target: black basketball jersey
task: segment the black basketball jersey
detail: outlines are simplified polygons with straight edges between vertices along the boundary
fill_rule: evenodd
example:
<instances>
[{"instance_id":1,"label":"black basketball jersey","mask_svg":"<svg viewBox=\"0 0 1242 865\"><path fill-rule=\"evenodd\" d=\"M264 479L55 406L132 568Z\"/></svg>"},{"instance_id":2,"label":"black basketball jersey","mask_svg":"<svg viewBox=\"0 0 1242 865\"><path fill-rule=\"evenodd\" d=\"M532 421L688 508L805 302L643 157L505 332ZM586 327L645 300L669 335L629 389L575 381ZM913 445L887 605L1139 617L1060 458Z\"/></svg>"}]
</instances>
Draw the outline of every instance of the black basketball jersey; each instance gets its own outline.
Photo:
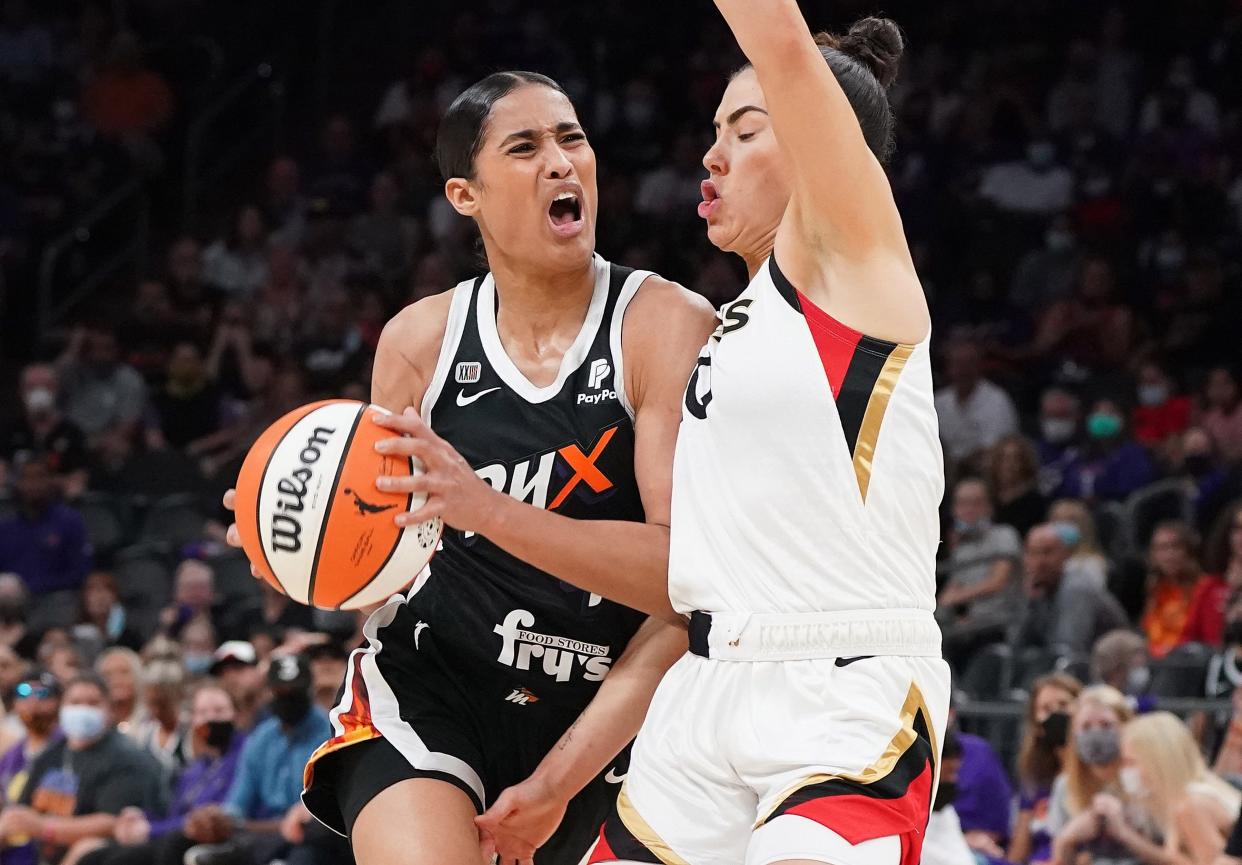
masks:
<instances>
[{"instance_id":1,"label":"black basketball jersey","mask_svg":"<svg viewBox=\"0 0 1242 865\"><path fill-rule=\"evenodd\" d=\"M556 381L542 389L530 383L506 354L497 332L498 297L492 275L461 284L455 289L437 367L422 404L422 417L467 460L483 480L519 500L572 518L643 521L644 513L635 477L633 411L625 392L620 333L625 309L648 274L613 265L596 256L594 292L580 334L564 356ZM644 618L643 614L578 589L518 559L481 536L446 528L440 549L430 563L430 575L411 603L420 615L432 616L438 646L451 643L462 660L492 670L510 702L543 700L585 706Z\"/></svg>"}]
</instances>

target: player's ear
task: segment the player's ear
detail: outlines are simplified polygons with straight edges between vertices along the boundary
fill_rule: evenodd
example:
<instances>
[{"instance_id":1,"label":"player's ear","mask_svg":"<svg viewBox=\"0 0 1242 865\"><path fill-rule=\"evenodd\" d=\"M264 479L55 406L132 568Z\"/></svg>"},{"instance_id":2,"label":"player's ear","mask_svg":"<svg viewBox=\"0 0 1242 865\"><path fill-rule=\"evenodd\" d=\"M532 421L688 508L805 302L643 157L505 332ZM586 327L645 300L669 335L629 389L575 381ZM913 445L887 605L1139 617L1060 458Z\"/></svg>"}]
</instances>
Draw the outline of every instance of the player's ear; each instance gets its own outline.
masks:
<instances>
[{"instance_id":1,"label":"player's ear","mask_svg":"<svg viewBox=\"0 0 1242 865\"><path fill-rule=\"evenodd\" d=\"M469 181L463 178L450 178L445 185L445 194L450 203L459 214L469 217L474 217L479 211L479 202L476 187Z\"/></svg>"}]
</instances>

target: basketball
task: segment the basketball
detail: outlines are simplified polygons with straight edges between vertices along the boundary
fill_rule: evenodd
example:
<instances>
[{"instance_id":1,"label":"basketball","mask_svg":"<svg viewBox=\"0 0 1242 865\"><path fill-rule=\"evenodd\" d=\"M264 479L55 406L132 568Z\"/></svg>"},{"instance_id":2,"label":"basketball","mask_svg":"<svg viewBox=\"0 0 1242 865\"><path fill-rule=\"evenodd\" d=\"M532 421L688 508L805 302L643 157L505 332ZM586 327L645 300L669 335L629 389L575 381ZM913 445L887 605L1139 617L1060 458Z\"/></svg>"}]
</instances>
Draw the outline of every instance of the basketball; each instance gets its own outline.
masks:
<instances>
[{"instance_id":1,"label":"basketball","mask_svg":"<svg viewBox=\"0 0 1242 865\"><path fill-rule=\"evenodd\" d=\"M443 528L440 519L405 528L395 525L394 516L401 511L414 511L423 505L426 496L379 492L374 482L381 475L402 476L422 471L415 459L380 455L374 443L394 434L372 422L373 412L385 410L356 401L332 400L314 403L292 411L270 426L249 450L236 484L236 522L245 552L267 582L295 601L325 609L356 609L384 601L413 582L435 551Z\"/></svg>"}]
</instances>

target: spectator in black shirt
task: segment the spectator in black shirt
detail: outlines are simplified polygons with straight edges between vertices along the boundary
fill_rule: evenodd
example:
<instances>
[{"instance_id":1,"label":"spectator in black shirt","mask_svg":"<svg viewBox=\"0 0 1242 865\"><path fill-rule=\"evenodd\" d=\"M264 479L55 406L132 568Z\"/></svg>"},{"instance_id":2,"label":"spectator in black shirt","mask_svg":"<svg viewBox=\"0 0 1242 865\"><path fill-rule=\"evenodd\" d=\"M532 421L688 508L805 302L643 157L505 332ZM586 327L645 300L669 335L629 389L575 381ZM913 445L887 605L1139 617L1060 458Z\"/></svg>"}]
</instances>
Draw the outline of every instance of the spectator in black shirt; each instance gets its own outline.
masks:
<instances>
[{"instance_id":1,"label":"spectator in black shirt","mask_svg":"<svg viewBox=\"0 0 1242 865\"><path fill-rule=\"evenodd\" d=\"M22 370L19 387L20 393L21 415L0 441L0 479L5 475L5 466L30 458L42 458L59 478L70 496L78 494L85 488L87 454L86 439L81 429L63 415L59 408L60 388L59 378L54 367L47 364L32 364Z\"/></svg>"},{"instance_id":2,"label":"spectator in black shirt","mask_svg":"<svg viewBox=\"0 0 1242 865\"><path fill-rule=\"evenodd\" d=\"M209 376L201 350L193 342L185 341L175 346L168 361L164 384L152 399L158 426L150 432L149 444L158 446L165 444L183 450L219 430L221 400L219 390Z\"/></svg>"},{"instance_id":3,"label":"spectator in black shirt","mask_svg":"<svg viewBox=\"0 0 1242 865\"><path fill-rule=\"evenodd\" d=\"M48 747L33 763L18 805L7 807L0 819L0 837L29 837L47 850L62 851L82 840L111 837L119 812L128 806L157 811L163 808L165 796L160 784L163 776L155 760L116 731L109 720L107 690L103 681L93 676L81 676L66 685L60 712L60 725L66 738Z\"/></svg>"},{"instance_id":4,"label":"spectator in black shirt","mask_svg":"<svg viewBox=\"0 0 1242 865\"><path fill-rule=\"evenodd\" d=\"M995 502L994 522L1015 528L1020 535L1025 536L1032 527L1047 518L1048 501L1040 492L1038 485L1039 456L1034 447L1025 437L1015 435L1003 439L992 448L988 461L988 483Z\"/></svg>"}]
</instances>

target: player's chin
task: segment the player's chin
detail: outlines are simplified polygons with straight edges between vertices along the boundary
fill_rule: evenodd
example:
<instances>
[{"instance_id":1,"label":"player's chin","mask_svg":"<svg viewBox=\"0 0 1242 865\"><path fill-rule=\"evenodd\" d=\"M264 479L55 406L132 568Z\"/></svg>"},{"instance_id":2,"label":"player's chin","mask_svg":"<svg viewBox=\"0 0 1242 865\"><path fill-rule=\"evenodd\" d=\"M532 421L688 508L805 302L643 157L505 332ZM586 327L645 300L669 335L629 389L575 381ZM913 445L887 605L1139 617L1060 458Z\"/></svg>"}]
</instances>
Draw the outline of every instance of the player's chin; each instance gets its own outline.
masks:
<instances>
[{"instance_id":1,"label":"player's chin","mask_svg":"<svg viewBox=\"0 0 1242 865\"><path fill-rule=\"evenodd\" d=\"M717 248L723 252L733 252L737 236L737 232L733 230L725 222L709 222L707 226L707 238Z\"/></svg>"},{"instance_id":2,"label":"player's chin","mask_svg":"<svg viewBox=\"0 0 1242 865\"><path fill-rule=\"evenodd\" d=\"M590 260L595 250L595 233L593 225L588 222L584 221L579 230L572 233L552 233L548 241L549 254L559 263L569 265L581 265Z\"/></svg>"}]
</instances>

